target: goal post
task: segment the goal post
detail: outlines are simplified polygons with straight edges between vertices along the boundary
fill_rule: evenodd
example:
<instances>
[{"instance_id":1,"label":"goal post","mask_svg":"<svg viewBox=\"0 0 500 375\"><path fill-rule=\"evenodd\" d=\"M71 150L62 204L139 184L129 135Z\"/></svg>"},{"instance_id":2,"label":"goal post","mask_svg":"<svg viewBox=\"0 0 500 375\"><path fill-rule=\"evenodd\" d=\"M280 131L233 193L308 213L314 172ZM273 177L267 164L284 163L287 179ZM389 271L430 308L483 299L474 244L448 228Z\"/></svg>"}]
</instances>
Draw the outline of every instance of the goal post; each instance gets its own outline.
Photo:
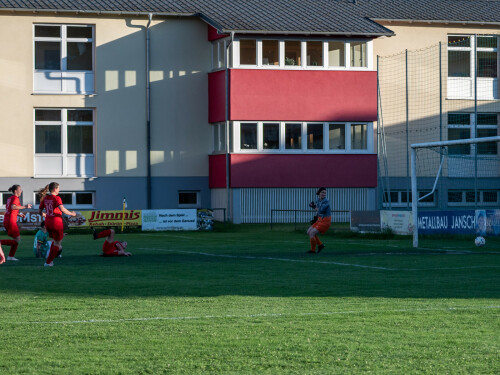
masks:
<instances>
[{"instance_id":1,"label":"goal post","mask_svg":"<svg viewBox=\"0 0 500 375\"><path fill-rule=\"evenodd\" d=\"M413 233L413 247L417 248L419 244L418 233L418 202L423 200L430 195L434 193L439 180L444 174L447 177L458 177L475 179L476 183L478 178L485 177L500 177L500 147L498 147L500 140L500 136L485 137L412 144L410 161L411 165L410 172L411 178ZM418 165L419 167L418 152L429 151L425 154L433 154L433 159L421 160L421 164L429 168L426 175L433 184L429 185L431 190L430 192L419 197L419 191L418 180L419 176ZM476 192L473 199L477 199ZM473 169L474 174L470 173Z\"/></svg>"}]
</instances>

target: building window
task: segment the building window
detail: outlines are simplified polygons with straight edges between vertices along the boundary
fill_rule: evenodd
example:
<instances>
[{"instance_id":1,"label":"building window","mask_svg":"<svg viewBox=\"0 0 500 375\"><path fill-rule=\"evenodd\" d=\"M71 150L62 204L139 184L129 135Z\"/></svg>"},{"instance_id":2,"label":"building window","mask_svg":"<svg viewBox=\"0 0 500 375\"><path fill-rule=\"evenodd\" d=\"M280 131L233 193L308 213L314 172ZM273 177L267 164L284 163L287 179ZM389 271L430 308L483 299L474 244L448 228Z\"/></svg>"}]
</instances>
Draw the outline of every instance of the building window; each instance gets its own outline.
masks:
<instances>
[{"instance_id":1,"label":"building window","mask_svg":"<svg viewBox=\"0 0 500 375\"><path fill-rule=\"evenodd\" d=\"M474 138L476 130L477 132L477 138L498 136L498 115L495 113L478 113L476 122L474 113L448 113L448 140L457 140ZM477 143L477 155L497 155L498 151L498 142ZM448 151L448 155L472 155L476 145L457 145L449 146Z\"/></svg>"},{"instance_id":2,"label":"building window","mask_svg":"<svg viewBox=\"0 0 500 375\"><path fill-rule=\"evenodd\" d=\"M284 39L280 40L274 39L238 39L231 46L231 51L234 51L234 67L250 68L279 69L341 70L348 69L364 70L374 68L371 56L372 41L340 40L298 40Z\"/></svg>"},{"instance_id":3,"label":"building window","mask_svg":"<svg viewBox=\"0 0 500 375\"><path fill-rule=\"evenodd\" d=\"M226 124L224 123L216 123L218 124L211 125L213 130L214 142L214 153L217 153L226 152Z\"/></svg>"},{"instance_id":4,"label":"building window","mask_svg":"<svg viewBox=\"0 0 500 375\"><path fill-rule=\"evenodd\" d=\"M248 39L240 40L240 65L257 65L257 45L256 40Z\"/></svg>"},{"instance_id":5,"label":"building window","mask_svg":"<svg viewBox=\"0 0 500 375\"><path fill-rule=\"evenodd\" d=\"M12 193L10 192L0 192L0 208L5 208L6 206L7 201L10 196L12 196Z\"/></svg>"},{"instance_id":6,"label":"building window","mask_svg":"<svg viewBox=\"0 0 500 375\"><path fill-rule=\"evenodd\" d=\"M234 133L230 135L233 139L234 144L240 146L232 151L236 152L290 153L373 153L373 125L369 123L317 123L261 122L234 122Z\"/></svg>"},{"instance_id":7,"label":"building window","mask_svg":"<svg viewBox=\"0 0 500 375\"><path fill-rule=\"evenodd\" d=\"M262 65L268 65L279 66L279 40L262 40Z\"/></svg>"},{"instance_id":8,"label":"building window","mask_svg":"<svg viewBox=\"0 0 500 375\"><path fill-rule=\"evenodd\" d=\"M80 108L78 109L34 109L35 124L35 177L65 176L72 177L94 177L94 109Z\"/></svg>"},{"instance_id":9,"label":"building window","mask_svg":"<svg viewBox=\"0 0 500 375\"><path fill-rule=\"evenodd\" d=\"M39 25L33 25L34 55L34 93L61 93L86 94L94 92L94 30L92 26L86 25Z\"/></svg>"},{"instance_id":10,"label":"building window","mask_svg":"<svg viewBox=\"0 0 500 375\"><path fill-rule=\"evenodd\" d=\"M475 191L470 189L468 190L448 190L448 206L472 206L476 205L487 206L497 205L500 201L500 190L477 190L477 198L475 195Z\"/></svg>"},{"instance_id":11,"label":"building window","mask_svg":"<svg viewBox=\"0 0 500 375\"><path fill-rule=\"evenodd\" d=\"M63 205L67 208L81 209L86 208L95 208L95 192L85 191L62 191L58 194L62 201ZM35 191L34 195L36 208L38 208L40 201L38 194Z\"/></svg>"},{"instance_id":12,"label":"building window","mask_svg":"<svg viewBox=\"0 0 500 375\"><path fill-rule=\"evenodd\" d=\"M344 42L338 41L329 41L328 44L328 65L331 67L345 67L345 46Z\"/></svg>"},{"instance_id":13,"label":"building window","mask_svg":"<svg viewBox=\"0 0 500 375\"><path fill-rule=\"evenodd\" d=\"M385 192L383 196L383 207L410 207L412 203L412 195L411 191L392 191L389 193ZM420 207L431 207L436 206L437 199L437 193L436 189L432 194L430 190L426 191L419 191L418 194L419 198L418 205Z\"/></svg>"},{"instance_id":14,"label":"building window","mask_svg":"<svg viewBox=\"0 0 500 375\"><path fill-rule=\"evenodd\" d=\"M307 55L306 58L307 66L323 66L323 42L319 41L307 41L306 44L306 51Z\"/></svg>"},{"instance_id":15,"label":"building window","mask_svg":"<svg viewBox=\"0 0 500 375\"><path fill-rule=\"evenodd\" d=\"M230 39L225 39L219 39L212 42L212 70L222 69L226 68L227 64L227 58L226 53L227 53L226 49ZM231 47L228 51L231 52ZM231 62L231 55L229 58Z\"/></svg>"},{"instance_id":16,"label":"building window","mask_svg":"<svg viewBox=\"0 0 500 375\"><path fill-rule=\"evenodd\" d=\"M178 207L181 208L197 208L201 207L200 203L200 192L198 191L179 191L178 194Z\"/></svg>"},{"instance_id":17,"label":"building window","mask_svg":"<svg viewBox=\"0 0 500 375\"><path fill-rule=\"evenodd\" d=\"M367 43L365 42L351 42L350 45L350 49L351 67L367 67Z\"/></svg>"},{"instance_id":18,"label":"building window","mask_svg":"<svg viewBox=\"0 0 500 375\"><path fill-rule=\"evenodd\" d=\"M453 99L473 99L476 91L478 99L498 99L498 37L493 35L448 35L448 98ZM474 75L477 70L477 91L474 87L476 82Z\"/></svg>"}]
</instances>

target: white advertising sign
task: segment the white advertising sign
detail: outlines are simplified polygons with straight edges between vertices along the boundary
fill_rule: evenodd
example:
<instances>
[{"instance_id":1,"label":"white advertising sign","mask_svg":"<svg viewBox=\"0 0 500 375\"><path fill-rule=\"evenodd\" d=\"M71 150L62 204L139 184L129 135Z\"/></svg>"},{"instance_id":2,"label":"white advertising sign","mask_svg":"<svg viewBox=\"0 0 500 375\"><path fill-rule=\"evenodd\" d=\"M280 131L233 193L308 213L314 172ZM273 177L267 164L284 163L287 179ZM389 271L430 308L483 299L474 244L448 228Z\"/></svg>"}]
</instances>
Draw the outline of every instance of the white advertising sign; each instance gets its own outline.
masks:
<instances>
[{"instance_id":1,"label":"white advertising sign","mask_svg":"<svg viewBox=\"0 0 500 375\"><path fill-rule=\"evenodd\" d=\"M404 235L408 235L412 234L413 230L413 223L412 212L408 211L391 211L380 211L381 219L381 224L382 230L389 228L396 234Z\"/></svg>"},{"instance_id":2,"label":"white advertising sign","mask_svg":"<svg viewBox=\"0 0 500 375\"><path fill-rule=\"evenodd\" d=\"M197 230L197 209L166 209L164 210L142 210L142 230L145 231L180 230Z\"/></svg>"}]
</instances>

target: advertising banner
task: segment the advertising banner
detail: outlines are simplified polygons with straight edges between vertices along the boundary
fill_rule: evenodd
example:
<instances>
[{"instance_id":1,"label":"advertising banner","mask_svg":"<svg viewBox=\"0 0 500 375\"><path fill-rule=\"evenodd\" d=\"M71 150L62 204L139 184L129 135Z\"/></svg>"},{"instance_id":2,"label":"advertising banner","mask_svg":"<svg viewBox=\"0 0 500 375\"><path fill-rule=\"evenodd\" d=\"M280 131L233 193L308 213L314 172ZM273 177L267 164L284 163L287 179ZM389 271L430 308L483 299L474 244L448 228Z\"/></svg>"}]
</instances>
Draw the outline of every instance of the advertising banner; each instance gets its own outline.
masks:
<instances>
[{"instance_id":1,"label":"advertising banner","mask_svg":"<svg viewBox=\"0 0 500 375\"><path fill-rule=\"evenodd\" d=\"M418 214L418 222L419 234L474 234L476 231L476 215L474 210L460 210L458 211L420 211Z\"/></svg>"},{"instance_id":2,"label":"advertising banner","mask_svg":"<svg viewBox=\"0 0 500 375\"><path fill-rule=\"evenodd\" d=\"M77 211L77 217L68 217L69 227L120 227L123 221L125 227L139 227L142 223L141 210L127 210L123 211L121 210L105 211L97 210L95 211Z\"/></svg>"},{"instance_id":3,"label":"advertising banner","mask_svg":"<svg viewBox=\"0 0 500 375\"><path fill-rule=\"evenodd\" d=\"M163 210L142 210L142 231L148 231L173 230L197 230L197 209L165 209Z\"/></svg>"},{"instance_id":4,"label":"advertising banner","mask_svg":"<svg viewBox=\"0 0 500 375\"><path fill-rule=\"evenodd\" d=\"M32 230L39 229L40 225L43 220L42 216L38 214L38 210L34 211L23 210L22 212L26 215L24 219L18 216L17 220L18 226L20 230ZM5 230L3 224L5 212L4 210L0 212L0 230Z\"/></svg>"},{"instance_id":5,"label":"advertising banner","mask_svg":"<svg viewBox=\"0 0 500 375\"><path fill-rule=\"evenodd\" d=\"M380 216L381 226L382 230L390 229L396 234L407 235L412 234L413 230L413 220L411 211L390 211L380 211Z\"/></svg>"}]
</instances>

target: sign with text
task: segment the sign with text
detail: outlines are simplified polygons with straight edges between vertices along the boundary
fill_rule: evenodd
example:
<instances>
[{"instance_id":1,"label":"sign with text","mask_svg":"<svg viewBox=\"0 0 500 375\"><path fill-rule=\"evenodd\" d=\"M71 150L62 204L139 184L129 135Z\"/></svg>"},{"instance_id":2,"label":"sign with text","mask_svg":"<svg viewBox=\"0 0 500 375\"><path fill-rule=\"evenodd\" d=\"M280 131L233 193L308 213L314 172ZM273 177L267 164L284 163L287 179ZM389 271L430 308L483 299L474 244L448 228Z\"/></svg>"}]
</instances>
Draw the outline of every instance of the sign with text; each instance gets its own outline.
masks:
<instances>
[{"instance_id":1,"label":"sign with text","mask_svg":"<svg viewBox=\"0 0 500 375\"><path fill-rule=\"evenodd\" d=\"M20 230L32 230L39 229L40 225L43 220L42 216L38 214L38 211L32 211L25 210L21 211L25 214L25 218L17 217L17 223ZM0 211L0 230L5 230L3 225L4 219L5 211Z\"/></svg>"},{"instance_id":2,"label":"sign with text","mask_svg":"<svg viewBox=\"0 0 500 375\"><path fill-rule=\"evenodd\" d=\"M197 209L165 209L163 210L142 210L142 231L148 231L173 230L197 230Z\"/></svg>"},{"instance_id":3,"label":"sign with text","mask_svg":"<svg viewBox=\"0 0 500 375\"><path fill-rule=\"evenodd\" d=\"M476 234L483 236L500 236L500 210L496 209L487 209L483 210L475 210L476 222Z\"/></svg>"},{"instance_id":4,"label":"sign with text","mask_svg":"<svg viewBox=\"0 0 500 375\"><path fill-rule=\"evenodd\" d=\"M419 234L474 234L476 231L476 215L474 210L460 210L458 211L420 211L418 214L418 228Z\"/></svg>"},{"instance_id":5,"label":"sign with text","mask_svg":"<svg viewBox=\"0 0 500 375\"><path fill-rule=\"evenodd\" d=\"M411 211L393 211L388 210L384 211L380 211L380 215L381 227L383 231L388 229L392 230L395 234L408 235L412 234L413 230L413 220Z\"/></svg>"},{"instance_id":6,"label":"sign with text","mask_svg":"<svg viewBox=\"0 0 500 375\"><path fill-rule=\"evenodd\" d=\"M351 231L363 233L376 233L381 231L381 219L379 211L351 211L351 216L350 225Z\"/></svg>"},{"instance_id":7,"label":"sign with text","mask_svg":"<svg viewBox=\"0 0 500 375\"><path fill-rule=\"evenodd\" d=\"M77 216L68 218L70 228L71 227L120 227L123 221L125 227L139 227L142 223L142 216L140 210L121 210L105 211L97 210L95 211L77 211Z\"/></svg>"}]
</instances>

